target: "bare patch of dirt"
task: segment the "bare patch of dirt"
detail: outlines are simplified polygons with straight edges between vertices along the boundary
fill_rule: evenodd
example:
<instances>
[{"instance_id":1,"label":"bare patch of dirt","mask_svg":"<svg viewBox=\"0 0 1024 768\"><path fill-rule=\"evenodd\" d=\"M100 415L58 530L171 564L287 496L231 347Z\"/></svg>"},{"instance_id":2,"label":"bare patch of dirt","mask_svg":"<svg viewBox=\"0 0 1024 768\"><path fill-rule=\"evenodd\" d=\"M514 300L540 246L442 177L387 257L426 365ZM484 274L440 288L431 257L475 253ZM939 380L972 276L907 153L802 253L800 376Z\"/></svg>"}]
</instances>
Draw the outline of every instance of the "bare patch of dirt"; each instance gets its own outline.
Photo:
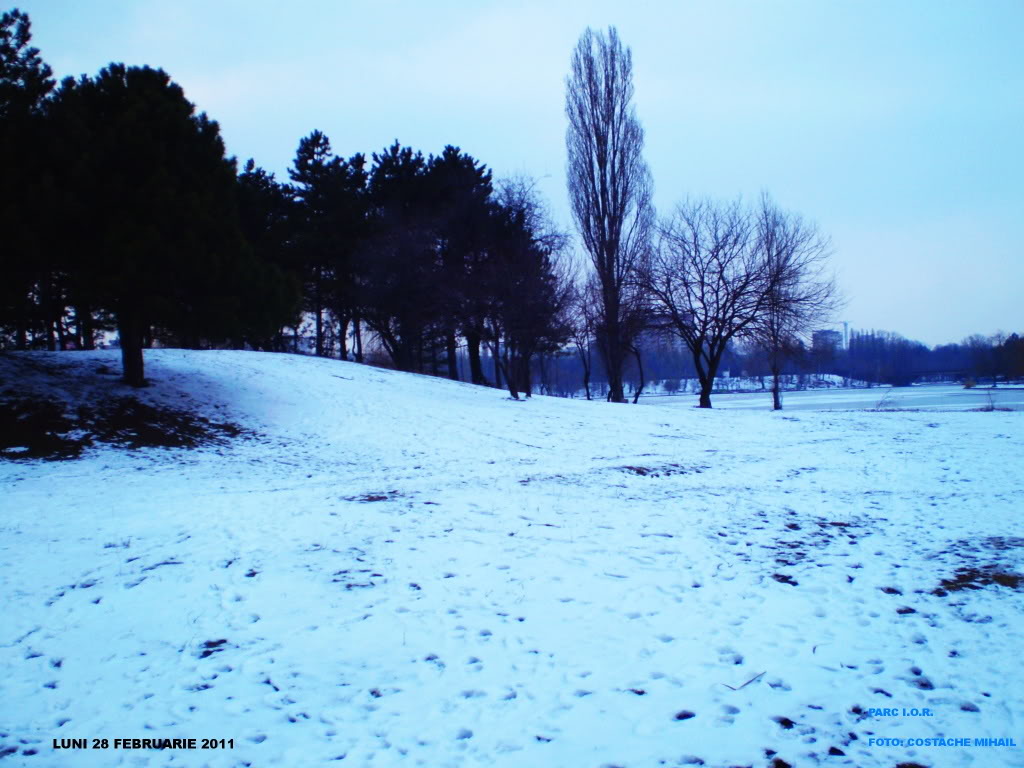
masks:
<instances>
[{"instance_id":1,"label":"bare patch of dirt","mask_svg":"<svg viewBox=\"0 0 1024 768\"><path fill-rule=\"evenodd\" d=\"M343 497L343 500L348 501L362 502L363 503L388 501L402 496L396 489L391 491L371 493L355 496Z\"/></svg>"},{"instance_id":2,"label":"bare patch of dirt","mask_svg":"<svg viewBox=\"0 0 1024 768\"><path fill-rule=\"evenodd\" d=\"M1024 590L1024 574L1018 572L1015 566L1019 564L1019 550L1024 549L1024 538L999 536L973 540L959 540L939 554L953 554L965 564L955 570L952 576L941 580L940 585L931 592L936 596L945 596L949 593L981 589L992 586L1005 587L1014 590Z\"/></svg>"},{"instance_id":3,"label":"bare patch of dirt","mask_svg":"<svg viewBox=\"0 0 1024 768\"><path fill-rule=\"evenodd\" d=\"M814 556L822 550L837 544L853 545L862 534L858 524L839 521L817 520L803 521L803 525L793 522L785 524L786 534L776 539L772 544L761 545L775 553L775 564L779 566L794 566Z\"/></svg>"},{"instance_id":4,"label":"bare patch of dirt","mask_svg":"<svg viewBox=\"0 0 1024 768\"><path fill-rule=\"evenodd\" d=\"M706 466L685 466L678 464L666 464L652 467L628 465L620 468L624 470L640 476L656 477L689 474L698 474L709 468Z\"/></svg>"},{"instance_id":5,"label":"bare patch of dirt","mask_svg":"<svg viewBox=\"0 0 1024 768\"><path fill-rule=\"evenodd\" d=\"M1006 571L1002 571L995 567L990 566L981 568L966 568L958 569L952 578L942 580L939 587L932 592L938 596L944 596L949 593L968 589L975 590L981 589L987 586L996 585L1016 589L1024 588L1024 575Z\"/></svg>"},{"instance_id":6,"label":"bare patch of dirt","mask_svg":"<svg viewBox=\"0 0 1024 768\"><path fill-rule=\"evenodd\" d=\"M78 458L84 449L97 443L104 443L130 449L157 447L172 448L193 448L206 444L220 444L243 434L243 430L235 424L214 421L187 411L145 404L132 397L122 397L97 405L81 405L72 411L51 400L25 396L0 399L0 458L15 460L31 459L62 460Z\"/></svg>"},{"instance_id":7,"label":"bare patch of dirt","mask_svg":"<svg viewBox=\"0 0 1024 768\"><path fill-rule=\"evenodd\" d=\"M239 437L243 430L235 424L214 421L185 411L164 407L156 407L142 403L132 397L122 397L102 406L89 415L90 428L98 441L117 444L133 449L149 447L193 448L206 443L222 443L227 439Z\"/></svg>"},{"instance_id":8,"label":"bare patch of dirt","mask_svg":"<svg viewBox=\"0 0 1024 768\"><path fill-rule=\"evenodd\" d=\"M54 403L38 399L19 397L0 402L0 458L11 459L36 459L59 460L76 458L92 441L88 435L76 434L77 426L74 419L67 417L62 408Z\"/></svg>"}]
</instances>

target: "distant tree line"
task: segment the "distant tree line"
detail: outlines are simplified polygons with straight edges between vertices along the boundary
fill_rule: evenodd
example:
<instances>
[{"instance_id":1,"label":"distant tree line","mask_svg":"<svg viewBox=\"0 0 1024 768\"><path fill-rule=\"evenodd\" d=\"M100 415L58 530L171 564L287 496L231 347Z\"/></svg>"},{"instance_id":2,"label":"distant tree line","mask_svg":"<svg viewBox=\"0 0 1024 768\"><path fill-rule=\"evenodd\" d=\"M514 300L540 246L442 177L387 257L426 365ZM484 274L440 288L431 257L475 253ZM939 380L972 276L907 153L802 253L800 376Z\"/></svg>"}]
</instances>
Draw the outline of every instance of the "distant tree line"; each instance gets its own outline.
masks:
<instances>
[{"instance_id":1,"label":"distant tree line","mask_svg":"<svg viewBox=\"0 0 1024 768\"><path fill-rule=\"evenodd\" d=\"M920 342L909 340L895 333L875 331L853 331L847 349L818 349L811 361L816 370L832 372L856 380L877 384L905 385L916 382L946 380L956 380L995 384L1001 381L1024 379L1024 340L1017 334L972 335L961 342L930 347Z\"/></svg>"},{"instance_id":2,"label":"distant tree line","mask_svg":"<svg viewBox=\"0 0 1024 768\"><path fill-rule=\"evenodd\" d=\"M852 386L898 385L933 382L973 382L980 386L1024 380L1024 338L1017 334L974 335L961 342L930 347L891 332L853 330L847 348L840 343L808 343L798 338L789 346L777 372L790 383L785 388L813 386L815 380L824 376L836 377ZM700 392L701 382L688 348L680 340L647 330L636 342L641 351L642 365L630 360L623 370L624 392L631 397L641 388L640 371L644 371L646 387L668 395L685 390ZM567 348L557 355L538 356L533 365L534 388L542 393L570 397L586 397L585 378L592 397L606 398L610 386L601 360L594 359L588 372L575 352ZM745 386L772 392L774 376L770 349L756 340L729 343L724 350L718 372L720 376L748 378ZM722 378L717 378L712 388L731 388Z\"/></svg>"}]
</instances>

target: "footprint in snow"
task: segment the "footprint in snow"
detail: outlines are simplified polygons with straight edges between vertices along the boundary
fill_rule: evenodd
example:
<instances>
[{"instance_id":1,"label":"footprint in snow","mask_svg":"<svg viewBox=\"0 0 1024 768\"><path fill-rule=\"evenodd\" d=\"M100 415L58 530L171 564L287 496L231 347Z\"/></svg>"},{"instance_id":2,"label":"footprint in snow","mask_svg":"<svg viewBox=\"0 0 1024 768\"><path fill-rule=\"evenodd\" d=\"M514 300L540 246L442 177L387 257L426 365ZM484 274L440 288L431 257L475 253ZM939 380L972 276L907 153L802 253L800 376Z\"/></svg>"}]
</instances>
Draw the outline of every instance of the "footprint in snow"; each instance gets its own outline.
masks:
<instances>
[{"instance_id":1,"label":"footprint in snow","mask_svg":"<svg viewBox=\"0 0 1024 768\"><path fill-rule=\"evenodd\" d=\"M743 656L730 648L727 647L718 649L720 663L727 663L735 665L739 665L743 663Z\"/></svg>"}]
</instances>

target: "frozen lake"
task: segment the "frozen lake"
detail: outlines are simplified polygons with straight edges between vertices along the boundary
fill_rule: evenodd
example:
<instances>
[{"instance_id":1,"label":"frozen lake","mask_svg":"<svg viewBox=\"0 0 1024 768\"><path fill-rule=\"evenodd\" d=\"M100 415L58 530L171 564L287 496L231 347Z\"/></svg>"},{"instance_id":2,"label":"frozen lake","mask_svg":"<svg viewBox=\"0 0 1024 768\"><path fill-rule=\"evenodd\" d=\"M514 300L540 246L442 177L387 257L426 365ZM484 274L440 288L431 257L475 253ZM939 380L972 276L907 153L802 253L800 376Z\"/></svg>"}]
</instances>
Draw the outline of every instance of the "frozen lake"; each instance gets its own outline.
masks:
<instances>
[{"instance_id":1,"label":"frozen lake","mask_svg":"<svg viewBox=\"0 0 1024 768\"><path fill-rule=\"evenodd\" d=\"M1024 411L1024 387L975 388L965 389L959 385L917 385L908 387L882 387L863 389L844 389L793 391L783 393L783 408L787 410L858 410L875 409L968 410L992 407ZM770 391L751 393L729 393L712 395L712 408L733 409L771 409L772 403ZM641 397L642 404L666 407L691 407L697 405L697 396L693 394Z\"/></svg>"}]
</instances>

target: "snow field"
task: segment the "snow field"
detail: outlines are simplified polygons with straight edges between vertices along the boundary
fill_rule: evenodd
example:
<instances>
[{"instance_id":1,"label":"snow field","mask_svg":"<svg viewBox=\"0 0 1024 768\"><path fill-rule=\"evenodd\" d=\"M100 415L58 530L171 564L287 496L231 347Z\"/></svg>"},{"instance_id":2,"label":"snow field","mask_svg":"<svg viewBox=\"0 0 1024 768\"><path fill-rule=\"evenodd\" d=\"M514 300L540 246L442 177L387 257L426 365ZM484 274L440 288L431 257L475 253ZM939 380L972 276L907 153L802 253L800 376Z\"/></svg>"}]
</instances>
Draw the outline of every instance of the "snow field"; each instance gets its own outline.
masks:
<instances>
[{"instance_id":1,"label":"snow field","mask_svg":"<svg viewBox=\"0 0 1024 768\"><path fill-rule=\"evenodd\" d=\"M893 766L902 761L938 766L1024 766L1021 749L868 747L868 738L1015 737L1023 745L1022 592L1002 585L932 594L961 567L996 565L1008 574L1024 571L1021 413L729 412L647 408L542 398L513 403L500 391L327 360L255 353L154 350L146 355L153 386L138 395L148 402L188 408L251 430L249 438L194 450L94 448L77 461L0 463L0 582L6 602L0 637L0 748L6 765L680 766L793 765ZM18 385L75 397L127 394L99 365L117 366L113 352L34 354L49 371ZM56 751L51 740L74 737L234 738L235 749L215 752ZM930 708L933 717L871 717L870 707Z\"/></svg>"}]
</instances>

